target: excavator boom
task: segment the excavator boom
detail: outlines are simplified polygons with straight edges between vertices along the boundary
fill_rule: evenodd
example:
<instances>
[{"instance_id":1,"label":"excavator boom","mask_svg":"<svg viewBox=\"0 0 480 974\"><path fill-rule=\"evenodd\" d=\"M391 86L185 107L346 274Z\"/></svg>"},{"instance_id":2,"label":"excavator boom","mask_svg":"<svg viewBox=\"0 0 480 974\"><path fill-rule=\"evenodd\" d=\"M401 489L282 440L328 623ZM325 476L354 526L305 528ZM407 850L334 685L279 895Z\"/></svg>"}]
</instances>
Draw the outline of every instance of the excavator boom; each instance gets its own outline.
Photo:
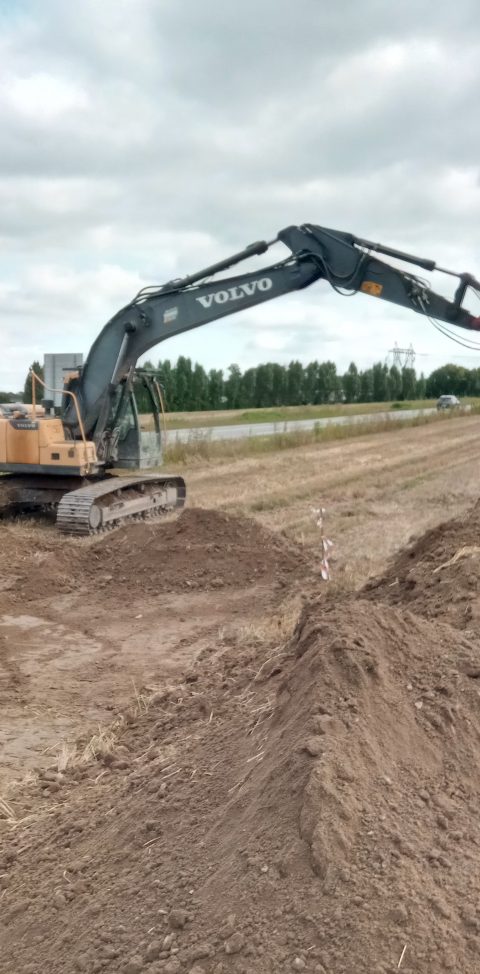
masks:
<instances>
[{"instance_id":1,"label":"excavator boom","mask_svg":"<svg viewBox=\"0 0 480 974\"><path fill-rule=\"evenodd\" d=\"M479 329L478 320L461 306L467 286L480 286L470 275L462 275L455 299L450 301L434 292L418 277L378 259L372 252L380 252L429 270L437 269L436 262L420 258L355 237L351 234L307 224L285 228L269 243L261 241L230 257L185 278L170 282L160 287L147 287L109 321L93 344L75 391L80 401L85 429L98 442L108 422L111 401L115 388L149 349L169 338L324 280L339 292L363 293L444 322L469 329ZM277 241L287 246L292 254L281 262L239 275L213 280L214 276L253 256L264 253ZM63 420L72 428L77 429L73 407L69 403Z\"/></svg>"},{"instance_id":2,"label":"excavator boom","mask_svg":"<svg viewBox=\"0 0 480 974\"><path fill-rule=\"evenodd\" d=\"M0 419L0 470L23 476L16 489L18 497L42 494L29 483L29 472L45 476L51 494L54 477L60 494L59 523L62 529L84 534L121 521L125 518L170 509L183 505L186 490L183 480L163 474L124 479L106 474L109 468L156 466L161 458L159 418L161 393L153 377L143 376L143 382L151 400L155 426L153 433L142 432L134 395L135 367L140 357L152 347L176 335L309 286L322 279L340 294L364 294L398 305L434 320L470 330L480 330L480 321L462 305L468 288L480 292L480 284L470 274L458 274L438 267L434 260L422 258L342 232L311 224L283 228L272 242L260 241L223 260L183 278L158 286L145 287L107 323L93 344L81 373L68 383L62 418L18 415ZM452 301L437 294L419 276L378 258L377 253L431 271L442 271L460 279ZM283 243L290 252L285 259L242 274L218 277L237 265L267 252L275 243ZM76 490L65 489L58 477L70 474L84 478ZM15 486L10 480L10 496ZM142 448L148 439L148 451Z\"/></svg>"}]
</instances>

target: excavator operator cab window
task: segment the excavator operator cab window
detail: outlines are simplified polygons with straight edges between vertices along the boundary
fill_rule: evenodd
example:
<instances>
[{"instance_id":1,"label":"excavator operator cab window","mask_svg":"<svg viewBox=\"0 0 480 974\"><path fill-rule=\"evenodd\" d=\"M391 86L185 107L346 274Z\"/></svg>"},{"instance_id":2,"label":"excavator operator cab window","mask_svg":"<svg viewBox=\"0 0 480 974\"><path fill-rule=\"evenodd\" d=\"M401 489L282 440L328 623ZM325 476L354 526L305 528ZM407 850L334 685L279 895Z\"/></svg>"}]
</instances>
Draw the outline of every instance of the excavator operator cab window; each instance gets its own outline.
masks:
<instances>
[{"instance_id":1,"label":"excavator operator cab window","mask_svg":"<svg viewBox=\"0 0 480 974\"><path fill-rule=\"evenodd\" d=\"M137 418L134 399L132 395L125 391L125 401L118 422L118 437L119 441L125 441L132 431L136 431L137 427Z\"/></svg>"},{"instance_id":2,"label":"excavator operator cab window","mask_svg":"<svg viewBox=\"0 0 480 974\"><path fill-rule=\"evenodd\" d=\"M115 425L118 433L117 463L119 467L144 469L159 466L162 459L162 448L160 428L160 405L154 382L148 377L141 374L136 376L131 384L123 386Z\"/></svg>"},{"instance_id":3,"label":"excavator operator cab window","mask_svg":"<svg viewBox=\"0 0 480 974\"><path fill-rule=\"evenodd\" d=\"M134 385L134 392L136 405L139 421L140 431L146 433L160 430L159 414L160 410L160 405L156 391L154 378L147 373L138 373L135 378Z\"/></svg>"}]
</instances>

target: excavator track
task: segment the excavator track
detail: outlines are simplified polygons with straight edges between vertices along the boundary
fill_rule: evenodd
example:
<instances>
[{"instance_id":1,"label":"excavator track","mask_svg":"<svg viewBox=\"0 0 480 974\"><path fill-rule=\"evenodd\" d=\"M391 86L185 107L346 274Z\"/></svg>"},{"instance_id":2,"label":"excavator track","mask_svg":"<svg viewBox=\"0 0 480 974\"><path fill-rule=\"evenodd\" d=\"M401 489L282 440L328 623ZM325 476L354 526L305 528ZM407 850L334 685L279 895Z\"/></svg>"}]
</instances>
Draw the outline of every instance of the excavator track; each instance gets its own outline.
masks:
<instances>
[{"instance_id":1,"label":"excavator track","mask_svg":"<svg viewBox=\"0 0 480 974\"><path fill-rule=\"evenodd\" d=\"M57 527L63 533L79 536L95 535L119 526L127 521L137 518L150 518L184 507L186 492L186 485L182 477L164 474L127 477L111 477L66 493L60 500L57 510Z\"/></svg>"}]
</instances>

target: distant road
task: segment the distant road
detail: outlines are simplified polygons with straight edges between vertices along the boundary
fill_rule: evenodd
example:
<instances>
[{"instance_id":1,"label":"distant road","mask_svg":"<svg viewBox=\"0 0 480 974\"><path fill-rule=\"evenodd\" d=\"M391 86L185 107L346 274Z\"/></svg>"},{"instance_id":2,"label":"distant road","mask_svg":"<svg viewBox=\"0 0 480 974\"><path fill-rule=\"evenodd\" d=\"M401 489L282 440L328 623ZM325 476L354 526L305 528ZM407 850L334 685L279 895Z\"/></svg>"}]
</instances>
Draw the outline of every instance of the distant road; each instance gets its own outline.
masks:
<instances>
[{"instance_id":1,"label":"distant road","mask_svg":"<svg viewBox=\"0 0 480 974\"><path fill-rule=\"evenodd\" d=\"M241 439L256 436L271 436L279 433L292 432L303 430L312 430L316 427L325 427L333 425L349 425L371 423L376 423L386 420L399 421L434 414L438 411L434 408L399 410L351 415L341 415L324 418L289 421L283 421L271 423L259 423L206 427L184 428L168 431L168 438L170 443L179 442L188 442L196 439L225 440ZM467 405L465 409L471 408Z\"/></svg>"}]
</instances>

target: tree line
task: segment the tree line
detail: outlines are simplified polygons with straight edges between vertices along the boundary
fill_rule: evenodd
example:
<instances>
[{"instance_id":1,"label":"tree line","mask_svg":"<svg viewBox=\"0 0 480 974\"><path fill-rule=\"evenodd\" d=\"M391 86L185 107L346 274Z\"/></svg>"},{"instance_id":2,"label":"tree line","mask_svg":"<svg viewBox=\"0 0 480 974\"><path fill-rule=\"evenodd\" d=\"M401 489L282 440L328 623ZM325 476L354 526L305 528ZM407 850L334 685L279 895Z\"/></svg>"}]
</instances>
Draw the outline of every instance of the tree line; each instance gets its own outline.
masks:
<instances>
[{"instance_id":1,"label":"tree line","mask_svg":"<svg viewBox=\"0 0 480 974\"><path fill-rule=\"evenodd\" d=\"M431 398L435 399L444 393L460 396L480 396L480 369L469 369L449 363L433 371L428 377L412 368L392 366L379 362L361 371L353 361L344 373L338 372L335 363L314 361L304 365L295 359L285 366L277 363L265 363L242 371L237 364L230 365L225 375L220 369L206 370L200 365L181 355L175 364L168 360L159 361L155 368L151 362L144 365L147 370L157 371L164 392L167 409L172 412L183 411L259 408L310 404L387 402Z\"/></svg>"},{"instance_id":2,"label":"tree line","mask_svg":"<svg viewBox=\"0 0 480 974\"><path fill-rule=\"evenodd\" d=\"M379 362L366 370L359 370L353 361L345 374L338 373L334 362L312 362L306 365L294 360L285 366L277 363L265 363L242 371L237 364L230 365L225 376L222 370L214 369L207 372L200 363L193 363L188 357L180 356L175 365L169 360L160 361L155 369L164 391L166 406L169 411L183 411L260 408L295 405L384 401L424 398L426 393L426 381L424 376L417 377L414 369L391 367ZM144 368L153 370L153 365L149 362Z\"/></svg>"},{"instance_id":3,"label":"tree line","mask_svg":"<svg viewBox=\"0 0 480 974\"><path fill-rule=\"evenodd\" d=\"M306 365L295 360L284 366L277 363L266 363L242 371L237 364L230 365L225 375L222 369L205 370L203 366L182 355L173 364L168 358L155 364L149 362L144 365L145 369L156 373L164 392L167 411L185 411L259 408L292 405L368 402L383 402L430 398L437 398L444 393L460 396L480 396L480 369L468 369L450 363L437 369L426 378L422 373L419 377L413 368L400 368L379 362L362 371L352 362L345 373L339 373L334 362L312 362ZM22 398L26 402L31 402L31 377L27 375L23 393L0 392L0 403ZM139 411L148 409L140 391ZM32 364L38 374L42 374L40 363L36 362Z\"/></svg>"}]
</instances>

